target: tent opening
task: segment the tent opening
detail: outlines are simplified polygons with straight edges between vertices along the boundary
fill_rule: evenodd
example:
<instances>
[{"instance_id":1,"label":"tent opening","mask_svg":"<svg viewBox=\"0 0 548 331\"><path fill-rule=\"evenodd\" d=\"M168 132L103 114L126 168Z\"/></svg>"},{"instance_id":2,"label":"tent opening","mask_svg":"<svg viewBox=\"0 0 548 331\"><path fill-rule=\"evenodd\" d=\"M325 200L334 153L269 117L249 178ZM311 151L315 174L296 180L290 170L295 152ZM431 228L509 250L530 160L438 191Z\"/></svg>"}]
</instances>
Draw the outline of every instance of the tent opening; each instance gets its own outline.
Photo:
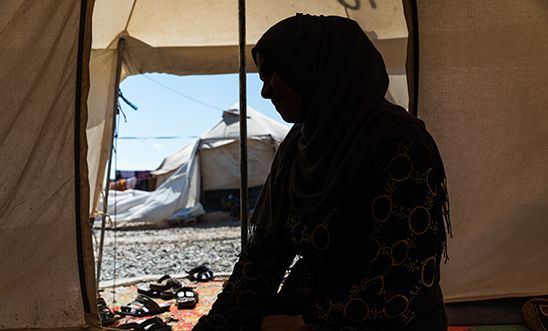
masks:
<instances>
[{"instance_id":1,"label":"tent opening","mask_svg":"<svg viewBox=\"0 0 548 331\"><path fill-rule=\"evenodd\" d=\"M130 76L121 81L109 179L108 196L104 186L93 214L94 219L96 259L101 259L100 288L129 278L156 277L166 274L178 275L202 263L209 263L212 270L221 274L230 272L240 248L239 195L239 145L238 74L182 76L155 73ZM260 97L261 82L256 73L247 74L249 93L247 117L249 171L248 176L249 207L252 212L278 146L289 128L269 102ZM103 249L101 254L101 227L105 199L108 204ZM200 238L189 236L192 231L199 233ZM211 240L221 246L212 250Z\"/></svg>"},{"instance_id":2,"label":"tent opening","mask_svg":"<svg viewBox=\"0 0 548 331\"><path fill-rule=\"evenodd\" d=\"M197 23L194 17L188 17L188 8L171 7L178 15L169 14L158 21L148 15L158 8L148 8L148 3L136 2L116 8L125 13L115 28L114 10L98 0L94 12L94 26L99 32L94 34L91 68L90 110L105 109L104 113L91 112L91 121L103 122L97 126L88 126L88 138L91 142L88 160L90 170L91 214L100 216L103 209L99 202L108 199L109 228L129 227L132 231L107 231L99 281L106 282L100 288L119 283L121 279L142 276L158 277L164 274L180 274L203 262L204 253L229 254L215 272L231 271L244 236L238 222L228 230L221 227L216 235L220 246L208 250L199 240L199 235L189 239L183 235L185 227L171 227L180 224L216 222L222 215L239 213L239 181L238 156L239 144L238 115L238 74L222 74L237 71L236 21L228 22L215 16L225 11L208 8L209 16ZM299 12L314 14L332 14L355 18L384 55L391 86L385 98L408 109L407 83L405 73L407 30L401 4L348 7L346 2L335 1L319 6L313 1L279 11L278 5L270 9L276 13L263 22L253 3L247 10L248 25L247 38L244 42L247 53L263 32L276 21ZM268 101L260 98L260 81L257 74L247 73L247 93L247 195L243 197L252 211L278 145L289 129ZM118 124L112 144L115 148L110 171L100 170L108 158L104 152L110 148L106 133L109 129L109 99L120 102L121 113L111 117ZM124 97L139 108L136 112L108 89L117 78L112 73L120 72L120 88ZM102 195L106 173L113 180L111 193ZM134 230L149 225L164 227L156 230ZM256 70L247 55L247 72ZM195 93L190 91L203 83L202 91ZM143 244L144 240L154 241L149 247ZM154 114L152 119L146 119L147 112ZM148 176L146 180L138 180L137 176ZM171 107L169 98L176 98ZM230 8L236 14L237 5ZM132 129L133 122L140 124ZM138 75L144 72L158 73Z\"/></svg>"}]
</instances>

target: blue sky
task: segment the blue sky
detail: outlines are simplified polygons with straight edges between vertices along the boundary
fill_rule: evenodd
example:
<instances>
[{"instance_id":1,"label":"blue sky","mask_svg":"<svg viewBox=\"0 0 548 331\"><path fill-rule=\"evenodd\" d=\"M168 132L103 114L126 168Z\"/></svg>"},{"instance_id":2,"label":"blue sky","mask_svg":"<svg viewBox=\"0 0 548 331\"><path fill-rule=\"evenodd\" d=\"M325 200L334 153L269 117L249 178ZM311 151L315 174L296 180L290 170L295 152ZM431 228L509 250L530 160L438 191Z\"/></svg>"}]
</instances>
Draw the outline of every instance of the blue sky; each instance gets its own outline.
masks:
<instances>
[{"instance_id":1,"label":"blue sky","mask_svg":"<svg viewBox=\"0 0 548 331\"><path fill-rule=\"evenodd\" d=\"M126 120L121 116L115 157L112 167L121 170L152 170L159 166L164 157L178 150L192 139L206 131L221 119L222 109L227 109L239 101L239 83L237 74L193 76L178 76L163 74L147 74L127 77L120 85L123 95L139 108L135 111L121 101ZM247 74L247 88L248 106L280 122L285 124L270 102L261 98L260 91L262 84L257 74ZM179 137L176 139L143 139L147 137ZM139 139L122 139L131 137Z\"/></svg>"}]
</instances>

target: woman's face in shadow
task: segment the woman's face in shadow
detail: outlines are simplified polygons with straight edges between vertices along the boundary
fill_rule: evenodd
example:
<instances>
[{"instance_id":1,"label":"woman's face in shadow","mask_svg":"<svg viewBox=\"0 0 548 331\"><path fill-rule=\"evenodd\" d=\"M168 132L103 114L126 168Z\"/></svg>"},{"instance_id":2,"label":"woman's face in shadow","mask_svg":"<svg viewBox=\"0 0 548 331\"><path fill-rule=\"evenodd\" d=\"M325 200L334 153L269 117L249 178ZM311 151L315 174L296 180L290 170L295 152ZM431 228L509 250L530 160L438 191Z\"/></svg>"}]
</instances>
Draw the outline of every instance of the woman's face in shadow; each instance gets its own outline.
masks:
<instances>
[{"instance_id":1,"label":"woman's face in shadow","mask_svg":"<svg viewBox=\"0 0 548 331\"><path fill-rule=\"evenodd\" d=\"M302 123L305 118L305 112L303 99L301 95L291 88L273 68L269 64L260 53L256 53L256 62L259 72L259 76L263 82L263 86L261 92L261 96L266 99L270 99L278 112L285 121L291 123Z\"/></svg>"}]
</instances>

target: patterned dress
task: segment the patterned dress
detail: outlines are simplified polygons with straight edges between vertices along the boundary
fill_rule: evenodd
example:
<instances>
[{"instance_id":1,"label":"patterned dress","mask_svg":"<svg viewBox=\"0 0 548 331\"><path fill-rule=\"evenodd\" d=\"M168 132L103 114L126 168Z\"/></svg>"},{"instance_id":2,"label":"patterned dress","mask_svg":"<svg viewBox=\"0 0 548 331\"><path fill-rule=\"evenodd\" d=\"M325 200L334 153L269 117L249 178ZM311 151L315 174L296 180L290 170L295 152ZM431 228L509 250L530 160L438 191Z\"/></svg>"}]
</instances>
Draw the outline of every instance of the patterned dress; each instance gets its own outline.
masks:
<instances>
[{"instance_id":1,"label":"patterned dress","mask_svg":"<svg viewBox=\"0 0 548 331\"><path fill-rule=\"evenodd\" d=\"M383 141L375 154L373 171L356 180L353 189L340 200L340 204L323 215L298 215L291 211L281 235L269 236L258 229L242 253L223 291L207 316L202 317L194 330L258 330L263 316L273 314L302 315L306 325L312 330L447 330L447 325L441 290L439 285L440 273L439 268L445 247L444 200L440 193L443 179L433 153L419 141L401 138L390 138Z\"/></svg>"}]
</instances>

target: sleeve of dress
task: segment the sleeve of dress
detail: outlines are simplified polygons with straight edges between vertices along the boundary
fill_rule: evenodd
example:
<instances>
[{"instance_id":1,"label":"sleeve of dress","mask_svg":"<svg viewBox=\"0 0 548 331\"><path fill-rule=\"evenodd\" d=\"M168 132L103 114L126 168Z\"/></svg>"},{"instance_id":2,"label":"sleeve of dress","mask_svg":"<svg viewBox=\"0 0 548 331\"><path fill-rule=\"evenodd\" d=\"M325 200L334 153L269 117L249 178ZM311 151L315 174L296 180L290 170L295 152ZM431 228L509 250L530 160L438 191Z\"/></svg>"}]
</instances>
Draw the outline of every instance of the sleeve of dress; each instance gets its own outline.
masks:
<instances>
[{"instance_id":1,"label":"sleeve of dress","mask_svg":"<svg viewBox=\"0 0 548 331\"><path fill-rule=\"evenodd\" d=\"M327 299L313 305L302 316L311 330L359 330L375 327L403 330L413 319L424 318L423 306L434 305L433 298L438 297L439 261L443 249L445 234L437 190L440 181L431 152L419 142L400 138L392 138L382 143L376 154L376 162L370 182L372 190L364 197L368 203L364 219L357 218L352 222L367 222L371 224L366 238L361 238L366 244L357 243L355 247L364 247L360 252L342 252L355 257L355 264L360 262L366 265L349 288L345 291L336 292ZM348 231L357 231L350 225Z\"/></svg>"},{"instance_id":2,"label":"sleeve of dress","mask_svg":"<svg viewBox=\"0 0 548 331\"><path fill-rule=\"evenodd\" d=\"M296 255L289 241L281 235L272 236L259 228L254 230L253 235L240 255L231 275L208 314L202 317L193 329L194 331L211 330L238 330L243 327L258 329L263 317L270 309L285 273Z\"/></svg>"}]
</instances>

